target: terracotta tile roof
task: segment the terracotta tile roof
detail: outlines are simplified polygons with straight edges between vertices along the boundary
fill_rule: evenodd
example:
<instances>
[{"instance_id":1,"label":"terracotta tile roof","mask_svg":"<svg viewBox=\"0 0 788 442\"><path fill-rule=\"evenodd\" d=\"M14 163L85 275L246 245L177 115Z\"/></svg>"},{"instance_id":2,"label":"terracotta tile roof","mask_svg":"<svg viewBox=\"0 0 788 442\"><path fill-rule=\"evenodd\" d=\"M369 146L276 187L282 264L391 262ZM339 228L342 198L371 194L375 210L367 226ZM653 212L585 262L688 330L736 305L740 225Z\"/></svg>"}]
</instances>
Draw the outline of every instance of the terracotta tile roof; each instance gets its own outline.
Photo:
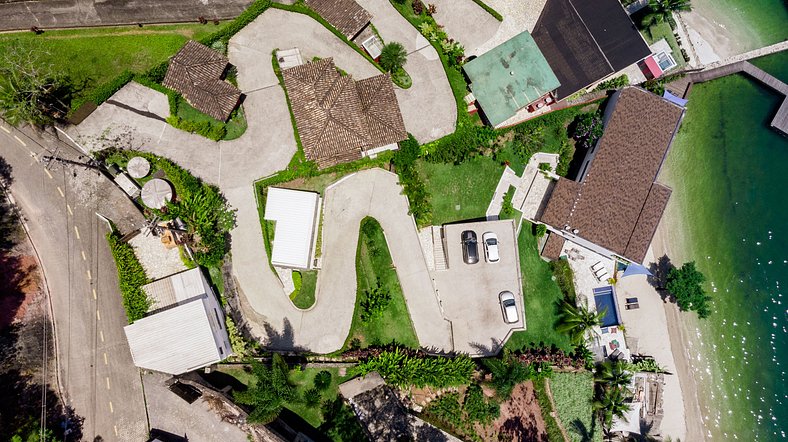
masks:
<instances>
[{"instance_id":1,"label":"terracotta tile roof","mask_svg":"<svg viewBox=\"0 0 788 442\"><path fill-rule=\"evenodd\" d=\"M403 140L407 134L389 75L381 75L357 82L348 76L341 76L336 69L331 57L291 68L282 71L286 88L301 142L307 159L316 161L321 168L361 158L363 151Z\"/></svg>"},{"instance_id":2,"label":"terracotta tile roof","mask_svg":"<svg viewBox=\"0 0 788 442\"><path fill-rule=\"evenodd\" d=\"M213 50L199 43L189 40L170 61L163 85L180 93L194 108L218 120L226 121L239 102L241 91L221 78L229 62L227 58Z\"/></svg>"},{"instance_id":3,"label":"terracotta tile roof","mask_svg":"<svg viewBox=\"0 0 788 442\"><path fill-rule=\"evenodd\" d=\"M656 178L682 116L683 109L655 95L637 88L629 87L619 92L611 115L588 172L574 197L567 196L571 189L561 190L561 179L549 201L541 221L561 230L566 225L578 230L578 236L634 261L641 263L670 196L670 189L655 183ZM567 216L567 207L571 199L572 207Z\"/></svg>"},{"instance_id":4,"label":"terracotta tile roof","mask_svg":"<svg viewBox=\"0 0 788 442\"><path fill-rule=\"evenodd\" d=\"M541 253L542 256L550 260L558 260L563 249L565 243L565 239L561 236L557 234L553 233L549 233L546 241Z\"/></svg>"},{"instance_id":5,"label":"terracotta tile roof","mask_svg":"<svg viewBox=\"0 0 788 442\"><path fill-rule=\"evenodd\" d=\"M349 39L353 39L370 21L372 17L370 13L353 0L306 0L307 6L314 10L322 17Z\"/></svg>"}]
</instances>

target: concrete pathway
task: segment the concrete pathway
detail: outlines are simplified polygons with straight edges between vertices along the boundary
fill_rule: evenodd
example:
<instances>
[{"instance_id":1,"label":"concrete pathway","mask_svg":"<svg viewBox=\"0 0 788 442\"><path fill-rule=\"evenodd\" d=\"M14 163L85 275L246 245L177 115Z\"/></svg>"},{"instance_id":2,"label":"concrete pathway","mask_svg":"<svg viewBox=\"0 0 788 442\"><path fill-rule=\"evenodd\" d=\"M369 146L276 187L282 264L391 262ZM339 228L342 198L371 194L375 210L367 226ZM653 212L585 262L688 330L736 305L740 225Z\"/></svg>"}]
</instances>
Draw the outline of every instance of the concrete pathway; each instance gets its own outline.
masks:
<instances>
[{"instance_id":1,"label":"concrete pathway","mask_svg":"<svg viewBox=\"0 0 788 442\"><path fill-rule=\"evenodd\" d=\"M272 69L271 54L276 49L299 48L304 58L333 57L338 67L361 79L380 73L361 56L308 16L270 9L232 38L228 50L231 63L237 66L239 87L247 96L244 104L248 125L246 133L237 140L216 142L172 128L164 121L169 113L166 95L134 83L125 86L79 125L68 129L71 135L93 151L113 146L142 149L171 159L208 183L218 184L232 208L236 209L237 227L231 232L233 267L243 298L244 314L252 323L253 332L274 347L307 349L317 352L330 352L340 348L348 334L355 300L355 257L358 229L341 229L333 218L344 219L357 227L363 215L374 214L390 238L397 238L391 249L421 345L450 350L450 331L440 312L421 252L414 224L407 212L407 203L395 176L382 171L369 171L356 175L355 186L337 186L331 193L333 199L355 205L369 197L384 202L386 206L357 207L358 212L347 212L327 198L324 229L323 268L319 281L316 305L307 312L296 309L267 263L253 182L285 168L297 149L285 97ZM408 70L415 82L412 88L396 91L408 130L425 143L454 131L456 108L444 71L435 51L388 3L377 2L368 8L378 18L376 25L381 33L415 51L409 58ZM330 236L331 225L337 232L346 242Z\"/></svg>"},{"instance_id":2,"label":"concrete pathway","mask_svg":"<svg viewBox=\"0 0 788 442\"><path fill-rule=\"evenodd\" d=\"M476 54L476 50L485 43L495 36L502 23L482 8L472 0L430 0L436 7L437 11L433 16L438 24L443 25L449 37L458 41L464 46L466 54Z\"/></svg>"},{"instance_id":3,"label":"concrete pathway","mask_svg":"<svg viewBox=\"0 0 788 442\"><path fill-rule=\"evenodd\" d=\"M457 106L442 64L436 51L424 37L386 0L358 0L357 2L373 15L372 23L386 42L400 42L409 54L405 68L413 80L412 86L407 89L394 88L396 93L406 128L419 142L424 143L437 139L454 132L457 115Z\"/></svg>"}]
</instances>

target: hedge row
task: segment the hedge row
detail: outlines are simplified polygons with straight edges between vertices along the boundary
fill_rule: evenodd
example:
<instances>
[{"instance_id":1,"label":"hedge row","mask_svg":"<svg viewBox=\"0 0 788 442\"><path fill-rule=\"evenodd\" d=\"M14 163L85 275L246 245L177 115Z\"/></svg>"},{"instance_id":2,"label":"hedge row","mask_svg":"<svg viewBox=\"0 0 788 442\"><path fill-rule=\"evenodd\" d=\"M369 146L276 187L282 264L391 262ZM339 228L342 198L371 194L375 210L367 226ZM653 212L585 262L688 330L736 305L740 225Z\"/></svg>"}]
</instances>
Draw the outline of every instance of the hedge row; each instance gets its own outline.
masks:
<instances>
[{"instance_id":1,"label":"hedge row","mask_svg":"<svg viewBox=\"0 0 788 442\"><path fill-rule=\"evenodd\" d=\"M503 16L494 9L482 1L480 0L473 0L475 3L495 18L500 22L503 20Z\"/></svg>"},{"instance_id":2,"label":"hedge row","mask_svg":"<svg viewBox=\"0 0 788 442\"><path fill-rule=\"evenodd\" d=\"M128 244L122 241L120 235L114 230L106 235L115 262L117 267L119 283L124 305L129 323L133 322L144 317L150 307L151 303L142 287L150 281L146 274L144 269L136 256L132 247Z\"/></svg>"},{"instance_id":3,"label":"hedge row","mask_svg":"<svg viewBox=\"0 0 788 442\"><path fill-rule=\"evenodd\" d=\"M237 33L253 21L270 7L272 6L271 0L257 0L229 24L222 29L200 40L200 43L209 46L217 41L221 41L225 44L228 44L230 39Z\"/></svg>"},{"instance_id":4,"label":"hedge row","mask_svg":"<svg viewBox=\"0 0 788 442\"><path fill-rule=\"evenodd\" d=\"M419 388L430 386L438 388L466 385L470 383L476 364L466 355L461 355L453 358L445 357L430 357L420 353L412 354L408 351L397 348L393 351L386 351L359 364L352 369L354 375L365 375L373 371L377 372L391 384L399 386L408 386L413 385Z\"/></svg>"},{"instance_id":5,"label":"hedge row","mask_svg":"<svg viewBox=\"0 0 788 442\"><path fill-rule=\"evenodd\" d=\"M410 203L410 210L419 226L429 225L432 221L432 210L430 202L430 195L416 168L416 162L419 157L421 149L416 139L410 133L408 139L399 143L399 150L393 154L392 162L399 177L400 183L403 187L403 191Z\"/></svg>"}]
</instances>

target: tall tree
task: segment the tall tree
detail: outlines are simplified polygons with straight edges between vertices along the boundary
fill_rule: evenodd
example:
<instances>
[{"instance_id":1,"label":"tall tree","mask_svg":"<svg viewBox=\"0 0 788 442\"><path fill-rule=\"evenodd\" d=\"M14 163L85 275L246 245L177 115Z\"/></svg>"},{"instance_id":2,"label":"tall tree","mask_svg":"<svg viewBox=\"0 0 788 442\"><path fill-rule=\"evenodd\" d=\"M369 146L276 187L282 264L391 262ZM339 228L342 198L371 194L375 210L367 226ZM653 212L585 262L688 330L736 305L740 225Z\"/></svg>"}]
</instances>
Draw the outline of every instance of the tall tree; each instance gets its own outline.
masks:
<instances>
[{"instance_id":1,"label":"tall tree","mask_svg":"<svg viewBox=\"0 0 788 442\"><path fill-rule=\"evenodd\" d=\"M613 416L625 420L626 414L631 408L630 404L626 402L625 389L618 387L613 387L605 390L594 400L593 407L598 413L605 427L608 428L612 425Z\"/></svg>"},{"instance_id":2,"label":"tall tree","mask_svg":"<svg viewBox=\"0 0 788 442\"><path fill-rule=\"evenodd\" d=\"M692 8L689 0L650 0L648 6L649 12L644 17L642 23L644 26L648 26L670 20L673 12L691 11Z\"/></svg>"},{"instance_id":3,"label":"tall tree","mask_svg":"<svg viewBox=\"0 0 788 442\"><path fill-rule=\"evenodd\" d=\"M68 112L73 87L68 77L56 71L52 64L46 61L47 53L40 45L19 43L5 47L0 58L0 112L9 124L16 125L25 122L42 126L64 118Z\"/></svg>"},{"instance_id":4,"label":"tall tree","mask_svg":"<svg viewBox=\"0 0 788 442\"><path fill-rule=\"evenodd\" d=\"M585 342L587 331L591 330L593 327L601 325L605 312L593 312L584 306L576 306L568 301L564 301L561 306L561 310L558 323L556 328L559 332L568 334L573 344L577 345Z\"/></svg>"},{"instance_id":5,"label":"tall tree","mask_svg":"<svg viewBox=\"0 0 788 442\"><path fill-rule=\"evenodd\" d=\"M407 53L402 44L395 42L389 42L383 48L379 60L380 66L385 70L389 72L395 72L403 67L407 60Z\"/></svg>"},{"instance_id":6,"label":"tall tree","mask_svg":"<svg viewBox=\"0 0 788 442\"><path fill-rule=\"evenodd\" d=\"M274 420L280 413L285 403L295 399L296 395L296 389L290 382L288 378L288 368L280 354L274 354L272 364L270 368L257 361L252 360L252 371L256 379L255 384L249 387L246 391L234 393L235 399L238 403L254 407L247 420L253 423L267 424Z\"/></svg>"},{"instance_id":7,"label":"tall tree","mask_svg":"<svg viewBox=\"0 0 788 442\"><path fill-rule=\"evenodd\" d=\"M702 286L705 281L705 276L697 269L694 260L683 264L680 268L672 268L669 272L667 277L666 290L674 296L677 304L681 310L686 311L695 310L700 318L706 318L712 313L707 303L712 299L706 293Z\"/></svg>"},{"instance_id":8,"label":"tall tree","mask_svg":"<svg viewBox=\"0 0 788 442\"><path fill-rule=\"evenodd\" d=\"M595 376L594 375L595 381L598 385L604 385L608 387L619 388L627 387L631 383L632 375L626 368L625 364L618 361L606 361L596 367Z\"/></svg>"}]
</instances>

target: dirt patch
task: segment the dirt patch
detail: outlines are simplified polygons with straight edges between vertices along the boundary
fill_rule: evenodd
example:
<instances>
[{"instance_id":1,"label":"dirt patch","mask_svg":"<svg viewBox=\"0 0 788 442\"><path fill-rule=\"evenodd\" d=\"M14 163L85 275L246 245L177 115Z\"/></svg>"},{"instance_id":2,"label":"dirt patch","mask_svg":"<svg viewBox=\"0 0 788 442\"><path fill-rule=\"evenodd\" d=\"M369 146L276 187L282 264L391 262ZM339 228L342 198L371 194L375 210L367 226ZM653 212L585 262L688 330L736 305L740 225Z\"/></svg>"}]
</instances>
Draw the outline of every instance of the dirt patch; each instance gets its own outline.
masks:
<instances>
[{"instance_id":1,"label":"dirt patch","mask_svg":"<svg viewBox=\"0 0 788 442\"><path fill-rule=\"evenodd\" d=\"M475 425L476 432L482 440L536 441L548 441L546 429L541 410L535 394L532 381L528 381L517 385L514 389L510 399L500 405L500 417L487 426Z\"/></svg>"},{"instance_id":2,"label":"dirt patch","mask_svg":"<svg viewBox=\"0 0 788 442\"><path fill-rule=\"evenodd\" d=\"M15 255L5 252L0 252L0 330L4 329L13 323L22 320L25 316L28 307L40 292L37 263L34 257L29 255Z\"/></svg>"}]
</instances>

